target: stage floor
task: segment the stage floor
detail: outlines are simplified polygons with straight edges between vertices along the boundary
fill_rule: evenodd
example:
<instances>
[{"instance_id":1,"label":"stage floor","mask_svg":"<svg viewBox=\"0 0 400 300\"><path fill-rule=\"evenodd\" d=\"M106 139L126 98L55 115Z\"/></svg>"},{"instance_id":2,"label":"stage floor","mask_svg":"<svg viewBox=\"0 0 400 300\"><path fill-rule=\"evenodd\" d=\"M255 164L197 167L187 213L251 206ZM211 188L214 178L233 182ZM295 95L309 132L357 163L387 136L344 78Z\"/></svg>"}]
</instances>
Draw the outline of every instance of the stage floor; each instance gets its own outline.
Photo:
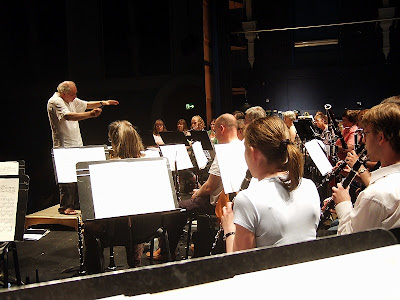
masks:
<instances>
[{"instance_id":1,"label":"stage floor","mask_svg":"<svg viewBox=\"0 0 400 300\"><path fill-rule=\"evenodd\" d=\"M78 234L73 228L59 225L48 225L46 226L34 226L37 228L49 228L51 232L37 241L29 241L17 242L17 250L20 268L21 278L24 283L28 281L32 283L36 282L36 269L38 273L40 282L69 278L78 275L80 263L78 247ZM114 259L118 270L129 268L126 260L125 247L117 245L114 249ZM186 243L186 235L184 235L179 243L177 260L184 259ZM9 270L11 278L10 281L12 286L14 286L15 275L12 258L12 253L9 253ZM142 258L142 266L151 265L144 252ZM106 266L109 264L109 247L104 250ZM155 260L154 264L160 263ZM189 255L194 254L190 251Z\"/></svg>"}]
</instances>

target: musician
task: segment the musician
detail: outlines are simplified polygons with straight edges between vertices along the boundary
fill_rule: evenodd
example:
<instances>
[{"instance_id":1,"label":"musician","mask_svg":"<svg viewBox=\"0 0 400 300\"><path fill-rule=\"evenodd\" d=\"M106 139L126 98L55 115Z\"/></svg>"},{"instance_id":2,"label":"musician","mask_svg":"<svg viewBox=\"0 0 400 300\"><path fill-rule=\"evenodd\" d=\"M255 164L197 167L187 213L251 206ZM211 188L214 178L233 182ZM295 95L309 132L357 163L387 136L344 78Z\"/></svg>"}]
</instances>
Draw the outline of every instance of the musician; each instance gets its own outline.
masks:
<instances>
[{"instance_id":1,"label":"musician","mask_svg":"<svg viewBox=\"0 0 400 300\"><path fill-rule=\"evenodd\" d=\"M250 171L254 178L258 179L257 183L251 184L248 189L239 192L234 201L233 211L231 201L223 209L222 223L226 240L226 251L230 252L264 246L281 245L315 239L320 213L320 199L315 185L311 180L302 178L304 161L300 151L289 139L289 132L287 126L279 117L274 116L259 119L248 125L245 132L245 158Z\"/></svg>"},{"instance_id":2,"label":"musician","mask_svg":"<svg viewBox=\"0 0 400 300\"><path fill-rule=\"evenodd\" d=\"M371 173L370 183L366 189L359 194L353 207L350 201L350 197L347 189L343 189L341 184L332 188L336 209L339 219L338 235L378 228L390 229L395 228L400 226L400 117L400 108L397 104L391 103L383 103L375 106L366 112L361 122L364 129L364 140L369 158L373 161L381 161L381 168Z\"/></svg>"},{"instance_id":3,"label":"musician","mask_svg":"<svg viewBox=\"0 0 400 300\"><path fill-rule=\"evenodd\" d=\"M327 117L323 112L319 111L315 114L314 119L314 125L321 130L322 130L322 132L319 137L324 144L325 145L324 150L328 157L329 156L331 155L330 150L330 144L332 140L333 133L329 129L329 127L327 123L328 121Z\"/></svg>"},{"instance_id":4,"label":"musician","mask_svg":"<svg viewBox=\"0 0 400 300\"><path fill-rule=\"evenodd\" d=\"M217 158L216 156L209 170L209 176L205 183L196 191L195 189L191 199L179 201L179 207L186 209L189 215L193 212L201 213L214 214L215 206L220 194L223 190L222 180L220 174ZM231 114L226 113L217 118L215 125L216 136L220 144L229 144L236 145L239 147L242 142L237 139L237 122L235 117ZM168 225L167 226L169 237L169 242L172 255L174 254L177 245L187 218L182 219L178 219ZM154 254L154 259L159 260L165 260L166 256L165 252L166 248L165 242L162 238L160 241L160 248ZM145 256L150 257L149 251ZM198 228L200 232L202 229Z\"/></svg>"},{"instance_id":5,"label":"musician","mask_svg":"<svg viewBox=\"0 0 400 300\"><path fill-rule=\"evenodd\" d=\"M105 268L104 263L104 244L115 245L124 245L126 250L127 263L131 268L140 266L143 249L143 244L134 244L131 242L130 225L130 221L128 217L122 217L117 219L86 221L84 227L85 255L85 263L86 269L89 274L104 272ZM141 138L130 122L124 120L112 122L109 126L109 130L108 134L114 154L114 159L134 158L138 158L143 156L141 152L144 148Z\"/></svg>"},{"instance_id":6,"label":"musician","mask_svg":"<svg viewBox=\"0 0 400 300\"><path fill-rule=\"evenodd\" d=\"M245 119L245 115L242 111L238 110L235 110L232 114L234 115L237 120L243 119L243 120Z\"/></svg>"},{"instance_id":7,"label":"musician","mask_svg":"<svg viewBox=\"0 0 400 300\"><path fill-rule=\"evenodd\" d=\"M254 121L256 119L266 117L266 113L264 109L260 106L249 107L245 112L245 125L247 125Z\"/></svg>"},{"instance_id":8,"label":"musician","mask_svg":"<svg viewBox=\"0 0 400 300\"><path fill-rule=\"evenodd\" d=\"M205 129L205 123L203 119L198 115L196 115L192 117L191 122L191 130L201 131Z\"/></svg>"},{"instance_id":9,"label":"musician","mask_svg":"<svg viewBox=\"0 0 400 300\"><path fill-rule=\"evenodd\" d=\"M345 110L342 116L342 124L343 126L342 135L347 146L347 149L343 148L343 146L339 138L336 142L337 147L338 145L338 153L337 151L338 157L342 160L344 160L348 151L354 150L355 140L355 132L357 131L358 127L356 124L358 120L358 111L354 110Z\"/></svg>"},{"instance_id":10,"label":"musician","mask_svg":"<svg viewBox=\"0 0 400 300\"><path fill-rule=\"evenodd\" d=\"M186 135L187 135L188 129L186 121L183 119L179 119L177 123L177 131L182 132Z\"/></svg>"},{"instance_id":11,"label":"musician","mask_svg":"<svg viewBox=\"0 0 400 300\"><path fill-rule=\"evenodd\" d=\"M215 125L216 119L212 119L214 120L211 120L210 125L210 130L207 131L208 134L210 139L213 144L218 144L218 141L216 137L215 130Z\"/></svg>"},{"instance_id":12,"label":"musician","mask_svg":"<svg viewBox=\"0 0 400 300\"><path fill-rule=\"evenodd\" d=\"M289 130L289 138L292 143L295 143L297 134L297 131L294 125L294 120L296 120L296 116L294 112L292 111L285 111L283 114L283 120L284 122L287 126Z\"/></svg>"},{"instance_id":13,"label":"musician","mask_svg":"<svg viewBox=\"0 0 400 300\"><path fill-rule=\"evenodd\" d=\"M75 83L71 81L64 81L58 85L57 90L52 97L48 100L47 107L48 116L52 132L53 147L81 147L83 144L79 126L79 121L91 118L97 118L102 112L101 106L116 105L120 103L115 100L89 101L85 101L77 98L78 91ZM78 213L74 210L79 208L79 202L76 183L59 183L60 203L59 213L64 214L73 215Z\"/></svg>"},{"instance_id":14,"label":"musician","mask_svg":"<svg viewBox=\"0 0 400 300\"><path fill-rule=\"evenodd\" d=\"M153 127L153 138L157 145L164 145L164 143L160 135L160 131L161 132L167 131L165 124L161 119L157 119L154 124Z\"/></svg>"},{"instance_id":15,"label":"musician","mask_svg":"<svg viewBox=\"0 0 400 300\"><path fill-rule=\"evenodd\" d=\"M237 131L238 139L242 141L244 138L244 131L246 126L245 125L245 120L243 119L238 119L237 121L238 127Z\"/></svg>"}]
</instances>

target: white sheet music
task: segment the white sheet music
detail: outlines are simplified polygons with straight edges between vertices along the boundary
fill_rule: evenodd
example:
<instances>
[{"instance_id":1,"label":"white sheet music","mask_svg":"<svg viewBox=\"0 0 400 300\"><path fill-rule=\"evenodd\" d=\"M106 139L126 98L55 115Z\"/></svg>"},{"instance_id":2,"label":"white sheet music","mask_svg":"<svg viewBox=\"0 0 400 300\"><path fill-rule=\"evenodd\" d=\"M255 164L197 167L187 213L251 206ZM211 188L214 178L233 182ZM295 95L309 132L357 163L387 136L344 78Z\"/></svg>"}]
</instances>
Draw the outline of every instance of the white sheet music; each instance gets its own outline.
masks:
<instances>
[{"instance_id":1,"label":"white sheet music","mask_svg":"<svg viewBox=\"0 0 400 300\"><path fill-rule=\"evenodd\" d=\"M327 158L320 145L318 140L315 139L305 143L305 146L310 156L320 172L322 176L324 176L332 170L333 168L331 164Z\"/></svg>"},{"instance_id":2,"label":"white sheet music","mask_svg":"<svg viewBox=\"0 0 400 300\"><path fill-rule=\"evenodd\" d=\"M157 160L140 160L132 162L121 160L100 164L89 165L94 210L96 219L157 212L175 210L174 196L175 190L169 176L166 159L159 159Z\"/></svg>"},{"instance_id":3,"label":"white sheet music","mask_svg":"<svg viewBox=\"0 0 400 300\"><path fill-rule=\"evenodd\" d=\"M14 241L15 230L18 198L19 184L19 178L0 178L0 241Z\"/></svg>"},{"instance_id":4,"label":"white sheet music","mask_svg":"<svg viewBox=\"0 0 400 300\"><path fill-rule=\"evenodd\" d=\"M159 149L157 148L149 148L151 149L147 149L143 151L140 152L145 155L143 156L146 158L153 158L160 157Z\"/></svg>"},{"instance_id":5,"label":"white sheet music","mask_svg":"<svg viewBox=\"0 0 400 300\"><path fill-rule=\"evenodd\" d=\"M96 147L69 148L54 148L53 150L57 179L58 183L66 183L77 182L76 169L76 163L80 162L91 161L99 161L106 160L105 150L103 146Z\"/></svg>"},{"instance_id":6,"label":"white sheet music","mask_svg":"<svg viewBox=\"0 0 400 300\"><path fill-rule=\"evenodd\" d=\"M177 163L177 168L178 170L182 170L186 169L193 168L193 165L187 152L186 147L184 144L177 144L175 145L166 145L160 146L160 149L163 157L166 157L169 161L170 167L172 171L175 171L175 160Z\"/></svg>"},{"instance_id":7,"label":"white sheet music","mask_svg":"<svg viewBox=\"0 0 400 300\"><path fill-rule=\"evenodd\" d=\"M5 162L0 162L0 176L7 175L18 175L19 173L19 163L16 161L9 161Z\"/></svg>"},{"instance_id":8,"label":"white sheet music","mask_svg":"<svg viewBox=\"0 0 400 300\"><path fill-rule=\"evenodd\" d=\"M200 169L204 169L206 166L208 161L206 155L205 157L204 151L202 147L202 145L200 141L197 141L192 144L192 148L198 165L199 170Z\"/></svg>"},{"instance_id":9,"label":"white sheet music","mask_svg":"<svg viewBox=\"0 0 400 300\"><path fill-rule=\"evenodd\" d=\"M245 160L244 152L245 150L244 143L240 141L227 144L216 144L215 149L217 157L223 185L225 193L239 192L241 184L246 174L248 167Z\"/></svg>"}]
</instances>

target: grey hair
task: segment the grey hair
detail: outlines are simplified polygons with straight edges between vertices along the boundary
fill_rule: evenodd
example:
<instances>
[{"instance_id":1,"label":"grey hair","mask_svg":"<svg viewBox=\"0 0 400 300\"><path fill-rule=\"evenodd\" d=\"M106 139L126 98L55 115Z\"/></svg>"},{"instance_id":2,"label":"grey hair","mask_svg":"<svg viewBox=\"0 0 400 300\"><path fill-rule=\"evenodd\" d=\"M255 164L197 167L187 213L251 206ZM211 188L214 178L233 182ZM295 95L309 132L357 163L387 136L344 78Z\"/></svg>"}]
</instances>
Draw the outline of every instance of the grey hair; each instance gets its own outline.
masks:
<instances>
[{"instance_id":1,"label":"grey hair","mask_svg":"<svg viewBox=\"0 0 400 300\"><path fill-rule=\"evenodd\" d=\"M285 117L293 121L296 119L296 116L294 112L292 111L285 111L283 114L284 119Z\"/></svg>"},{"instance_id":2,"label":"grey hair","mask_svg":"<svg viewBox=\"0 0 400 300\"><path fill-rule=\"evenodd\" d=\"M61 83L60 83L57 88L57 92L61 93L60 94L64 93L68 94L70 93L72 89L72 85L75 84L71 81L65 81Z\"/></svg>"},{"instance_id":3,"label":"grey hair","mask_svg":"<svg viewBox=\"0 0 400 300\"><path fill-rule=\"evenodd\" d=\"M264 109L260 106L249 107L245 112L246 116L248 116L248 121L253 121L256 119L262 118L266 117L266 113Z\"/></svg>"}]
</instances>

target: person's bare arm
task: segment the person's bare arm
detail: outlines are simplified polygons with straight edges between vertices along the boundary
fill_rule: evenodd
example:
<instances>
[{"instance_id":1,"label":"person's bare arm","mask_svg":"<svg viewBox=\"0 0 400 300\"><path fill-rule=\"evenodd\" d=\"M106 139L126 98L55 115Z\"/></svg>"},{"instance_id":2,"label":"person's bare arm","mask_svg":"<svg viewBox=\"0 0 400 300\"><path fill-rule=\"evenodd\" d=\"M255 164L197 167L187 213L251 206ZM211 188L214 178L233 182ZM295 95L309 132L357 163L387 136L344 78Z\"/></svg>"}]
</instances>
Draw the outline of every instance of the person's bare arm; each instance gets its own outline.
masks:
<instances>
[{"instance_id":1,"label":"person's bare arm","mask_svg":"<svg viewBox=\"0 0 400 300\"><path fill-rule=\"evenodd\" d=\"M103 100L99 101L88 101L87 105L87 109L90 109L99 108L103 106L116 105L120 104L119 103L118 101L114 100Z\"/></svg>"}]
</instances>

